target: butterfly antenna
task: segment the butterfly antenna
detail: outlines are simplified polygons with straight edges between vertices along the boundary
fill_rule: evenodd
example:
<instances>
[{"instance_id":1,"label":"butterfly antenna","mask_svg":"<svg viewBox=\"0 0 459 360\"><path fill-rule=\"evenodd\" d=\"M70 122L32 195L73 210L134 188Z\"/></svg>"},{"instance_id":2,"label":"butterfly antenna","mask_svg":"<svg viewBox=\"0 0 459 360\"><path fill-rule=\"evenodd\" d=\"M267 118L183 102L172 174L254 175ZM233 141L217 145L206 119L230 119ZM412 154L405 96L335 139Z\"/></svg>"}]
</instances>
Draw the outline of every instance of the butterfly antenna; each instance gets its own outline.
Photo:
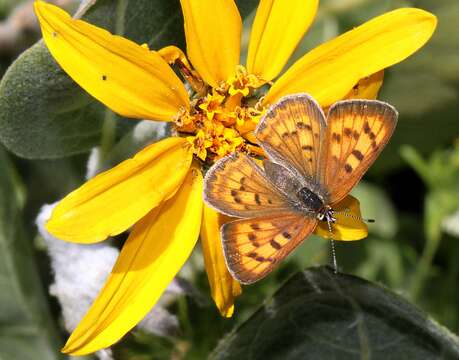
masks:
<instances>
[{"instance_id":1,"label":"butterfly antenna","mask_svg":"<svg viewBox=\"0 0 459 360\"><path fill-rule=\"evenodd\" d=\"M330 233L331 245L332 258L333 262L334 272L336 275L338 272L338 268L336 255L335 242L333 238L333 232L332 225L331 221L327 221L328 228Z\"/></svg>"},{"instance_id":2,"label":"butterfly antenna","mask_svg":"<svg viewBox=\"0 0 459 360\"><path fill-rule=\"evenodd\" d=\"M334 211L334 214L338 214L351 218L355 220L359 220L368 223L375 223L375 219L366 219L356 215L352 214L349 209L344 209L344 211Z\"/></svg>"}]
</instances>

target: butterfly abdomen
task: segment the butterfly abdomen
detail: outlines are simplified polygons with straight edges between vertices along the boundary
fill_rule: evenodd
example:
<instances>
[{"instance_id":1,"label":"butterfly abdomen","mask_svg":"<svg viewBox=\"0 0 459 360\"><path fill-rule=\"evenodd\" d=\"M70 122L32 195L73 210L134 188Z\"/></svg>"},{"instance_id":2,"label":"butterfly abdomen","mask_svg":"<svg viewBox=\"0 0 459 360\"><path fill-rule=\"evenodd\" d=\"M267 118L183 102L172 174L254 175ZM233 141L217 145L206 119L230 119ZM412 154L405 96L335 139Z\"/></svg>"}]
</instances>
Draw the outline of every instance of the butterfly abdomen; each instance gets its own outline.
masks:
<instances>
[{"instance_id":1,"label":"butterfly abdomen","mask_svg":"<svg viewBox=\"0 0 459 360\"><path fill-rule=\"evenodd\" d=\"M300 189L297 195L300 201L304 204L307 209L314 211L319 211L324 205L323 201L321 200L319 196L304 186L302 189Z\"/></svg>"}]
</instances>

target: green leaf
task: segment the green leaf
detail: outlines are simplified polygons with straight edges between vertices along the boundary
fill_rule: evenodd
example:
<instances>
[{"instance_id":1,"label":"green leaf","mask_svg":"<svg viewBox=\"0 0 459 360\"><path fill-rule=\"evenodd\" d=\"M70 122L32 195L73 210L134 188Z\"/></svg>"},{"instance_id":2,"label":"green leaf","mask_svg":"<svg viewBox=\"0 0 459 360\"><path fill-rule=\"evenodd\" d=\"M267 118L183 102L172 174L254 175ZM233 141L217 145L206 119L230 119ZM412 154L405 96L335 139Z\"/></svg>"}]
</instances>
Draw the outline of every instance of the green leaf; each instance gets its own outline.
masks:
<instances>
[{"instance_id":1,"label":"green leaf","mask_svg":"<svg viewBox=\"0 0 459 360\"><path fill-rule=\"evenodd\" d=\"M8 70L0 84L0 139L9 150L22 157L43 159L70 155L88 150L99 142L104 110L101 105L97 104L60 70L49 57L49 53L42 43L38 43L21 55Z\"/></svg>"},{"instance_id":2,"label":"green leaf","mask_svg":"<svg viewBox=\"0 0 459 360\"><path fill-rule=\"evenodd\" d=\"M39 42L20 56L11 66L0 83L0 139L11 151L20 156L30 158L57 158L87 151L92 147L99 144L105 112L105 107L89 96L64 73L51 57L43 43ZM99 0L82 18L115 33L122 34L139 43L149 43L154 49L170 44L183 45L183 24L179 1L143 0Z\"/></svg>"},{"instance_id":3,"label":"green leaf","mask_svg":"<svg viewBox=\"0 0 459 360\"><path fill-rule=\"evenodd\" d=\"M281 359L286 360L299 359L459 359L459 346L457 338L429 319L418 309L403 299L382 287L351 275L336 274L328 267L309 268L295 275L268 302L243 324L234 330L221 342L212 355L211 359Z\"/></svg>"},{"instance_id":4,"label":"green leaf","mask_svg":"<svg viewBox=\"0 0 459 360\"><path fill-rule=\"evenodd\" d=\"M31 248L32 241L28 240L24 233L21 215L21 198L16 175L4 150L0 147L0 166L2 170L0 177L0 318L0 359L16 360L33 360L37 359L50 360L63 358L59 353L59 349L62 344L56 332L34 258L34 254Z\"/></svg>"}]
</instances>

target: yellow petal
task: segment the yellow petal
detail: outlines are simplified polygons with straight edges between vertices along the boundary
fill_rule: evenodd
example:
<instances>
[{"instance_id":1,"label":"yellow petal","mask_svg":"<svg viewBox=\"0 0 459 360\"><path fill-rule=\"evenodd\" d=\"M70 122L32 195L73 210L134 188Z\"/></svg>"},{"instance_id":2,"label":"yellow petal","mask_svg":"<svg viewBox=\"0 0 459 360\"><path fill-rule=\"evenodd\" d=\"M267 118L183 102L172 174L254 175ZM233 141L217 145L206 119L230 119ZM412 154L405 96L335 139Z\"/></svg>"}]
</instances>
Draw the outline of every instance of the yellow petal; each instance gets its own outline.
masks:
<instances>
[{"instance_id":1,"label":"yellow petal","mask_svg":"<svg viewBox=\"0 0 459 360\"><path fill-rule=\"evenodd\" d=\"M38 0L33 4L42 29L43 38L52 55L62 68L85 90L112 110L124 116L145 119L172 120L180 108L189 108L189 102L186 90L180 80L160 55L125 38L112 35L107 31L80 20L74 20L64 11L57 7Z\"/></svg>"},{"instance_id":2,"label":"yellow petal","mask_svg":"<svg viewBox=\"0 0 459 360\"><path fill-rule=\"evenodd\" d=\"M198 238L202 212L202 176L198 168L192 167L180 189L175 196L152 211L137 223L125 244L106 284L88 312L73 333L62 351L74 355L81 355L93 352L109 346L116 342L141 320L151 309L190 255Z\"/></svg>"},{"instance_id":3,"label":"yellow petal","mask_svg":"<svg viewBox=\"0 0 459 360\"><path fill-rule=\"evenodd\" d=\"M280 77L266 95L265 100L267 104L273 103L282 96L295 93L306 92L313 96L324 108L344 97L358 81L405 59L424 45L433 34L437 21L435 16L423 10L412 8L402 8L375 18L356 28L340 36L317 47L297 61L285 74Z\"/></svg>"},{"instance_id":4,"label":"yellow petal","mask_svg":"<svg viewBox=\"0 0 459 360\"><path fill-rule=\"evenodd\" d=\"M211 290L211 294L214 301L222 316L227 317L231 317L234 311L234 299L241 294L241 287L239 283L233 279L227 269L223 253L220 235L220 228L227 218L221 215L209 207L204 206L203 213L203 218L201 230L201 242L204 258L206 270Z\"/></svg>"},{"instance_id":5,"label":"yellow petal","mask_svg":"<svg viewBox=\"0 0 459 360\"><path fill-rule=\"evenodd\" d=\"M257 10L251 34L249 45L247 63L247 69L250 73L255 74L264 80L269 81L276 77L283 68L298 44L310 26L316 14L319 0L261 0Z\"/></svg>"},{"instance_id":6,"label":"yellow petal","mask_svg":"<svg viewBox=\"0 0 459 360\"><path fill-rule=\"evenodd\" d=\"M378 94L381 87L383 83L384 74L384 70L382 70L368 77L361 79L345 97L345 99L368 99L372 100L377 99Z\"/></svg>"},{"instance_id":7,"label":"yellow petal","mask_svg":"<svg viewBox=\"0 0 459 360\"><path fill-rule=\"evenodd\" d=\"M149 146L141 151L133 158L125 161L114 168L98 175L64 198L53 211L51 218L46 225L47 230L58 238L72 242L85 243L91 243L103 240L108 236L118 234L126 230L160 203L174 194L182 183L191 163L192 153L189 144L184 138L174 138L165 139Z\"/></svg>"},{"instance_id":8,"label":"yellow petal","mask_svg":"<svg viewBox=\"0 0 459 360\"><path fill-rule=\"evenodd\" d=\"M352 196L349 195L338 203L333 205L333 209L336 211L335 216L337 220L336 223L332 224L333 234L333 240L348 241L360 240L368 236L368 226L362 221L356 218L361 218L360 208L360 204L358 200ZM320 221L314 233L329 240L331 236L326 222ZM353 216L351 217L345 215L347 214Z\"/></svg>"},{"instance_id":9,"label":"yellow petal","mask_svg":"<svg viewBox=\"0 0 459 360\"><path fill-rule=\"evenodd\" d=\"M236 68L240 61L240 46L242 23L238 10L233 0L181 0L181 4L184 17L184 22L187 47L187 54L191 62L205 82L215 88L219 86L220 82L225 81L234 75Z\"/></svg>"}]
</instances>

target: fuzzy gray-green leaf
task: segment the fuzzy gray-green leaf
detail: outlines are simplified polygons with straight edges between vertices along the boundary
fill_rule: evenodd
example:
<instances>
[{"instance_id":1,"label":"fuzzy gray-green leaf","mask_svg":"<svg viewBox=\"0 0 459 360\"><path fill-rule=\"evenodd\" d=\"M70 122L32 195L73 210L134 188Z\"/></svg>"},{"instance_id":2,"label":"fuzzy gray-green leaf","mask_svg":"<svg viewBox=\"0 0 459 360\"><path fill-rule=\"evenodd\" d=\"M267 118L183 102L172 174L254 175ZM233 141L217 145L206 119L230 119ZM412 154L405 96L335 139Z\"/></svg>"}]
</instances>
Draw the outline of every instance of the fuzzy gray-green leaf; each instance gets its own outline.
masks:
<instances>
[{"instance_id":1,"label":"fuzzy gray-green leaf","mask_svg":"<svg viewBox=\"0 0 459 360\"><path fill-rule=\"evenodd\" d=\"M104 116L105 107L88 95L64 73L52 58L43 43L39 42L25 52L10 66L0 85L0 140L12 151L20 156L30 158L57 158L87 151L92 147L99 144ZM183 45L183 24L179 1L126 0L122 1L98 0L82 18L115 33L122 34L139 43L148 43L155 49L170 44Z\"/></svg>"},{"instance_id":2,"label":"fuzzy gray-green leaf","mask_svg":"<svg viewBox=\"0 0 459 360\"><path fill-rule=\"evenodd\" d=\"M61 344L55 329L37 267L32 249L32 241L25 236L24 227L21 219L20 200L17 189L18 185L15 172L4 150L0 147L0 166L3 170L0 174L0 312L0 359L15 360L55 360L63 358L58 351Z\"/></svg>"}]
</instances>

